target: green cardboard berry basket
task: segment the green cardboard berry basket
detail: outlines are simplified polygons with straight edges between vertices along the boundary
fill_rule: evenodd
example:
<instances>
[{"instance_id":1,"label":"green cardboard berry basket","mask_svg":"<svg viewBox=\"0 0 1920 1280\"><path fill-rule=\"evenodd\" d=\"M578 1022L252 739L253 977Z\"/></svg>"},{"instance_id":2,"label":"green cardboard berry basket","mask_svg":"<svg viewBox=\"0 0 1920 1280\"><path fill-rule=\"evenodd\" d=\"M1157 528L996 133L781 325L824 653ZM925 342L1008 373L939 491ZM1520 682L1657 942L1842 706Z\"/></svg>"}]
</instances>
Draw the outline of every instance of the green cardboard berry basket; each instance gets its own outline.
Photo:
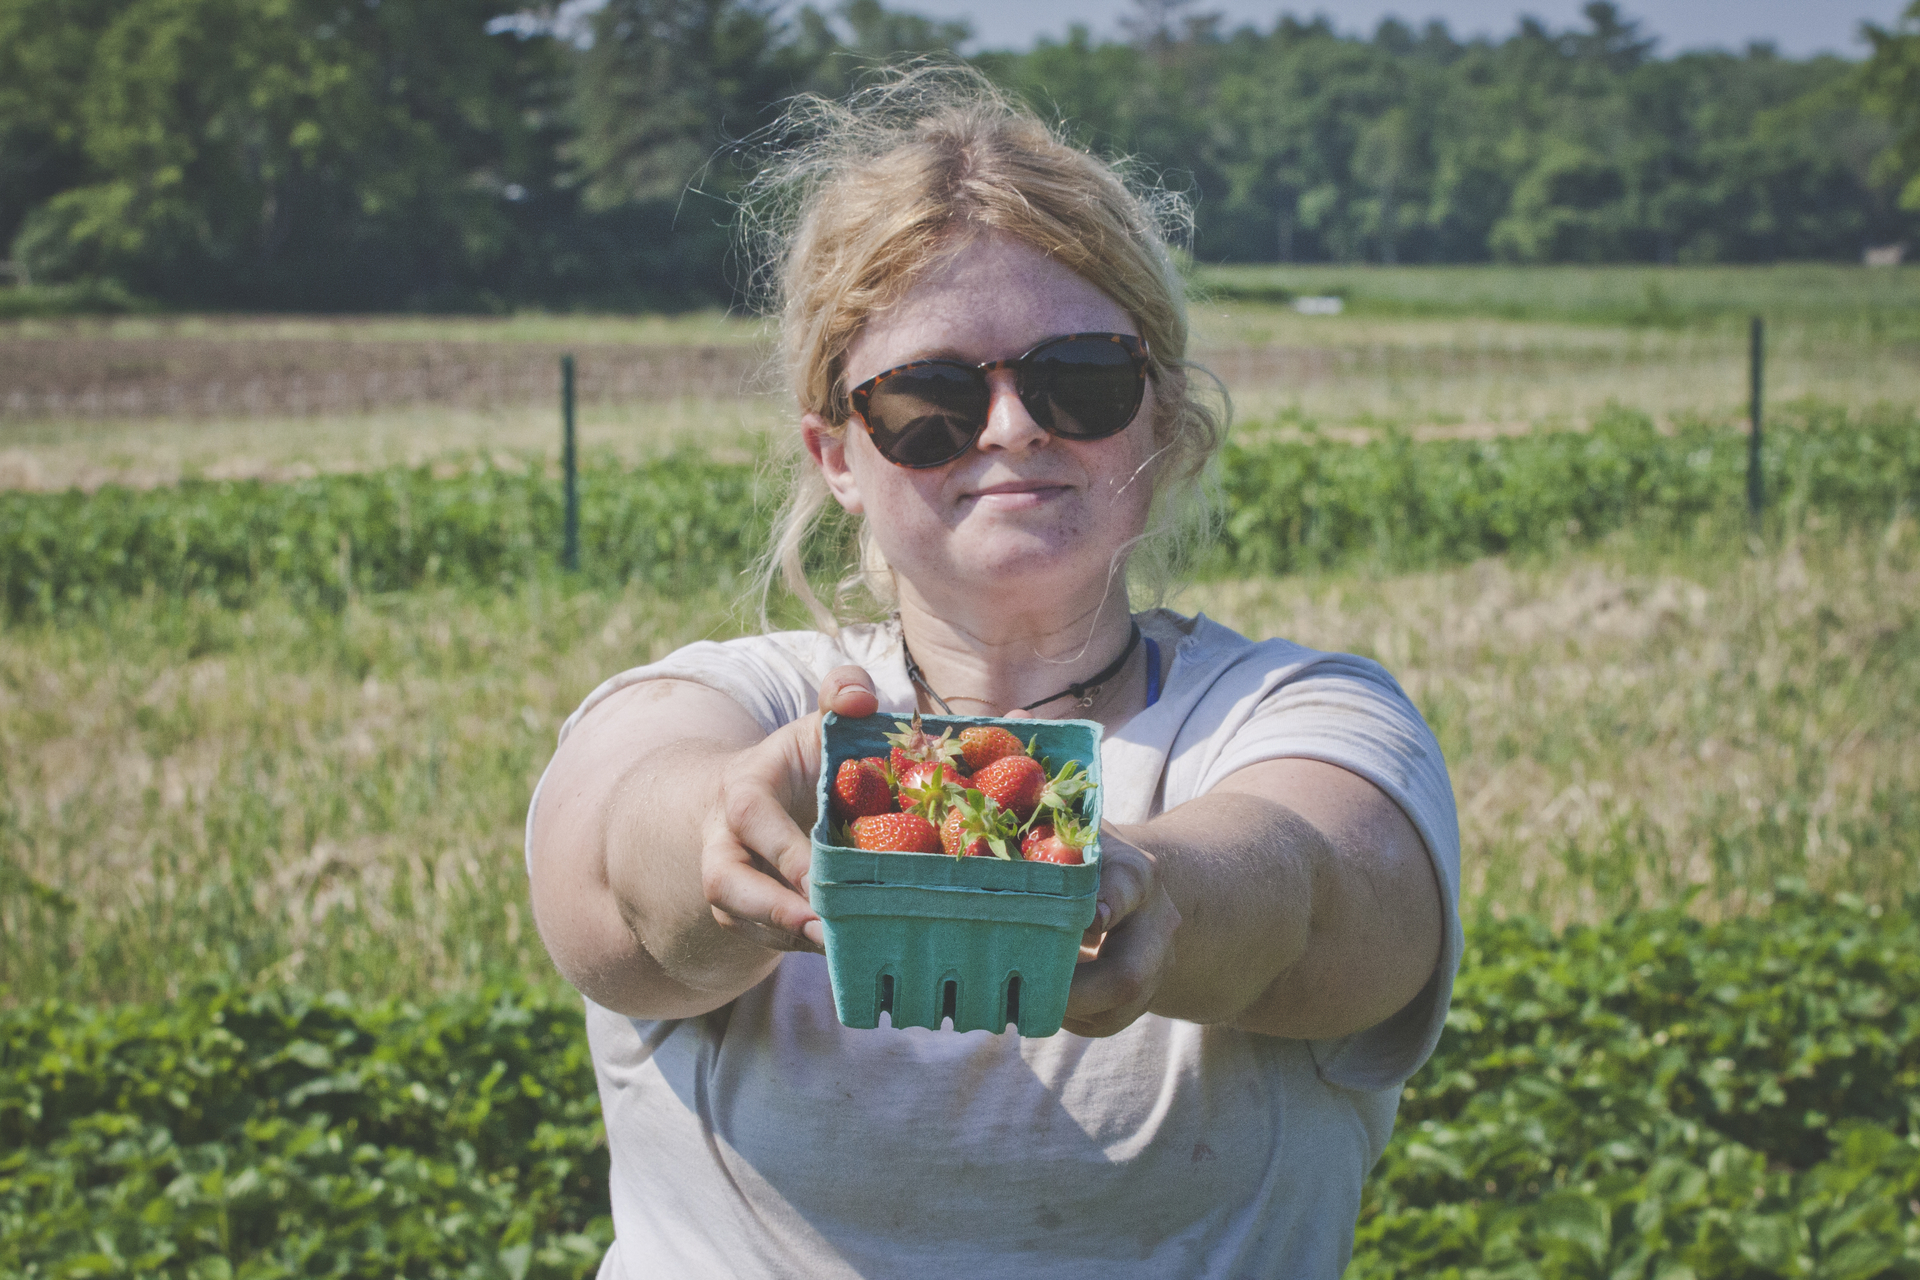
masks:
<instances>
[{"instance_id":1,"label":"green cardboard berry basket","mask_svg":"<svg viewBox=\"0 0 1920 1280\"><path fill-rule=\"evenodd\" d=\"M938 1028L950 1017L954 1031L1002 1031L1011 1023L1026 1037L1050 1036L1061 1028L1081 937L1095 916L1100 857L1097 835L1080 866L990 858L855 850L832 843L828 790L844 759L888 754L886 738L906 718L890 714L851 719L829 713L823 721L823 764L817 795L819 816L812 834L810 901L823 922L828 965L838 1018L847 1027L875 1028L886 1011L893 1026ZM928 733L999 723L1017 734L1055 772L1069 760L1079 762L1095 786L1082 801L1083 815L1097 832L1101 808L1100 725L1093 721L1004 720L984 717L922 716Z\"/></svg>"}]
</instances>

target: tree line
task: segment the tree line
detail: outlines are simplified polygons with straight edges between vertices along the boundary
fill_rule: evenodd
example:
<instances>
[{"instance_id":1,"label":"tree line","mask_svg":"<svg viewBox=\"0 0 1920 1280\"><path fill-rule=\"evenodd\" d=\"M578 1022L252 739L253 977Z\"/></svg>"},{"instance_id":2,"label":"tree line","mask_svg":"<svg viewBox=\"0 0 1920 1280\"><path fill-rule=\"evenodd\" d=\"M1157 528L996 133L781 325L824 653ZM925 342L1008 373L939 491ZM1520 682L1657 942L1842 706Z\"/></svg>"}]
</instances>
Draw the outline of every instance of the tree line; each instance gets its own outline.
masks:
<instances>
[{"instance_id":1,"label":"tree line","mask_svg":"<svg viewBox=\"0 0 1920 1280\"><path fill-rule=\"evenodd\" d=\"M879 67L915 56L959 59L968 26L851 0L829 10L768 0L615 0L571 23L569 7L472 0L0 0L0 238L17 284L103 286L171 306L293 309L671 307L728 301L744 277L732 232L736 197L752 174L747 140L796 92L843 95ZM1460 40L1438 21L1417 29L1390 19L1364 38L1283 14L1269 26L1230 27L1184 0L1137 0L1120 39L1096 39L1083 27L1025 50L976 53L971 62L1097 151L1131 158L1194 202L1193 254L1208 261L1463 262L1735 262L1851 258L1920 231L1920 0L1893 30L1873 31L1871 59L1785 58L1767 46L1665 57L1610 3L1588 4L1583 26L1555 31L1529 18L1504 38Z\"/></svg>"}]
</instances>

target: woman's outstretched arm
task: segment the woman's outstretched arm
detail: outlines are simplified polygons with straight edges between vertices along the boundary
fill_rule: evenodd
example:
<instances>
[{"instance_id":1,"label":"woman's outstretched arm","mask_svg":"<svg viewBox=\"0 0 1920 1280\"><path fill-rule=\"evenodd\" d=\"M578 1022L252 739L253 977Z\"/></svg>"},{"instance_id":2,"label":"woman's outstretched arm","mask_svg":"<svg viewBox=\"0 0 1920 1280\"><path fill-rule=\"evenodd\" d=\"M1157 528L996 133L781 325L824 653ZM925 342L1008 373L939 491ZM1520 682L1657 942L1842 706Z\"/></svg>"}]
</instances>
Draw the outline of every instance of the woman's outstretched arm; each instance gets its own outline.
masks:
<instances>
[{"instance_id":1,"label":"woman's outstretched arm","mask_svg":"<svg viewBox=\"0 0 1920 1280\"><path fill-rule=\"evenodd\" d=\"M1077 971L1066 1026L1082 1035L1113 1034L1145 1012L1293 1038L1334 1038L1372 1027L1404 1007L1429 981L1440 954L1444 928L1442 895L1424 844L1405 814L1373 784L1343 768L1309 759L1279 759L1240 769L1210 791L1147 822L1103 831L1102 906L1112 923L1099 958Z\"/></svg>"},{"instance_id":2,"label":"woman's outstretched arm","mask_svg":"<svg viewBox=\"0 0 1920 1280\"><path fill-rule=\"evenodd\" d=\"M805 895L819 758L819 714L810 715L768 734L733 699L701 684L656 679L618 691L578 722L550 764L531 825L530 854L533 911L544 942L561 974L596 1004L636 1018L697 1016L733 1000L768 975L784 950L819 950L822 928ZM831 672L821 689L821 706L849 715L869 715L877 706L869 680L855 667Z\"/></svg>"}]
</instances>

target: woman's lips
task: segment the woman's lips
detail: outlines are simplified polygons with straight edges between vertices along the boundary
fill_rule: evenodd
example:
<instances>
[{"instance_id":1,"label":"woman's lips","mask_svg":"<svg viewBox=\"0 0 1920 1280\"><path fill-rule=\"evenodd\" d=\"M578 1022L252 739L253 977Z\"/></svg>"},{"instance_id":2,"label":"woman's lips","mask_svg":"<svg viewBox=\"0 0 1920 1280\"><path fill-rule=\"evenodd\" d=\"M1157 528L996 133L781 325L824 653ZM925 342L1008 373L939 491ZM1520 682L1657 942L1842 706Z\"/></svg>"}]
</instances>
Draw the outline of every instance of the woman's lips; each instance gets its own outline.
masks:
<instances>
[{"instance_id":1,"label":"woman's lips","mask_svg":"<svg viewBox=\"0 0 1920 1280\"><path fill-rule=\"evenodd\" d=\"M1015 510L1036 507L1046 503L1066 492L1068 486L1057 483L1033 481L989 485L966 494L964 499L991 510Z\"/></svg>"},{"instance_id":2,"label":"woman's lips","mask_svg":"<svg viewBox=\"0 0 1920 1280\"><path fill-rule=\"evenodd\" d=\"M1037 500L1063 491L1068 487L1065 483L1038 480L1003 481L966 492L965 497L985 501L1004 501Z\"/></svg>"}]
</instances>

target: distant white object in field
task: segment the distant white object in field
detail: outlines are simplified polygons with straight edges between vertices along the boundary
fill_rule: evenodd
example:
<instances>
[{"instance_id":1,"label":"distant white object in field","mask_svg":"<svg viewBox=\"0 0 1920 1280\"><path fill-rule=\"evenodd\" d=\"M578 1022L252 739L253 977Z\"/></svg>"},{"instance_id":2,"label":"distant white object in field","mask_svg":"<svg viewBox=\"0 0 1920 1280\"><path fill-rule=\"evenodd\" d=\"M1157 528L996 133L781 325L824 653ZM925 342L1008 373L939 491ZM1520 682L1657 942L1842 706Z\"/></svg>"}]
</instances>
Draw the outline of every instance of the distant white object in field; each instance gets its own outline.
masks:
<instances>
[{"instance_id":1,"label":"distant white object in field","mask_svg":"<svg viewBox=\"0 0 1920 1280\"><path fill-rule=\"evenodd\" d=\"M1893 244L1868 248L1864 251L1863 258L1864 265L1871 267L1889 267L1902 265L1907 247L1903 241Z\"/></svg>"},{"instance_id":2,"label":"distant white object in field","mask_svg":"<svg viewBox=\"0 0 1920 1280\"><path fill-rule=\"evenodd\" d=\"M1338 296L1302 296L1293 300L1292 307L1297 313L1310 316L1329 316L1341 314L1344 306L1343 299Z\"/></svg>"}]
</instances>

